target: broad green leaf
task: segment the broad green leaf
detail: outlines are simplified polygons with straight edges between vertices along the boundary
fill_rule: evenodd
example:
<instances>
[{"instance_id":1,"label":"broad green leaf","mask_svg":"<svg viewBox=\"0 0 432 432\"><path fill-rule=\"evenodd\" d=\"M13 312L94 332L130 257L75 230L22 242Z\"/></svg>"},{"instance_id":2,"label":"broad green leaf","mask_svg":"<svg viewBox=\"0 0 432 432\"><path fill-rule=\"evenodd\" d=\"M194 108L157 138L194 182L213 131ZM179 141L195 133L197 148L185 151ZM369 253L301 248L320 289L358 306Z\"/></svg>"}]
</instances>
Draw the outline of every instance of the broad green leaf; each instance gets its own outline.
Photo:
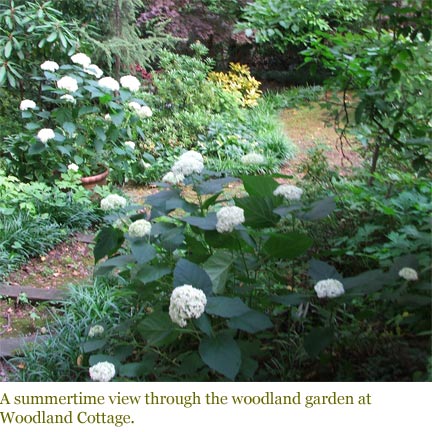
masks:
<instances>
[{"instance_id":1,"label":"broad green leaf","mask_svg":"<svg viewBox=\"0 0 432 432\"><path fill-rule=\"evenodd\" d=\"M81 348L85 354L86 353L92 352L102 348L106 345L107 341L106 339L91 339L87 341L86 341L81 344Z\"/></svg>"},{"instance_id":2,"label":"broad green leaf","mask_svg":"<svg viewBox=\"0 0 432 432\"><path fill-rule=\"evenodd\" d=\"M212 282L213 286L213 292L216 294L220 294L224 292L226 283L228 278L230 268L233 262L232 254L227 251L223 250L216 250L214 254L205 262L203 266L205 270L209 276Z\"/></svg>"},{"instance_id":3,"label":"broad green leaf","mask_svg":"<svg viewBox=\"0 0 432 432\"><path fill-rule=\"evenodd\" d=\"M225 178L218 179L214 179L203 182L198 185L197 189L200 194L220 194L223 189L223 188L226 184L238 181L238 178L230 177L223 177Z\"/></svg>"},{"instance_id":4,"label":"broad green leaf","mask_svg":"<svg viewBox=\"0 0 432 432\"><path fill-rule=\"evenodd\" d=\"M337 271L334 267L322 261L314 259L309 260L309 267L308 274L315 283L321 280L330 279L335 279L341 281L344 279Z\"/></svg>"},{"instance_id":5,"label":"broad green leaf","mask_svg":"<svg viewBox=\"0 0 432 432\"><path fill-rule=\"evenodd\" d=\"M312 239L305 234L293 232L292 233L282 234L271 234L269 238L265 243L263 249L265 253L272 257L282 259L293 259L305 253L310 248L313 243Z\"/></svg>"},{"instance_id":6,"label":"broad green leaf","mask_svg":"<svg viewBox=\"0 0 432 432\"><path fill-rule=\"evenodd\" d=\"M132 253L138 264L143 264L148 262L155 258L157 254L155 248L150 244L149 244L147 239L143 238L130 238L129 240Z\"/></svg>"},{"instance_id":7,"label":"broad green leaf","mask_svg":"<svg viewBox=\"0 0 432 432\"><path fill-rule=\"evenodd\" d=\"M183 227L176 227L162 234L160 238L160 242L165 249L171 252L175 250L183 244L185 238L183 232L184 231Z\"/></svg>"},{"instance_id":8,"label":"broad green leaf","mask_svg":"<svg viewBox=\"0 0 432 432\"><path fill-rule=\"evenodd\" d=\"M280 216L274 213L275 208L279 207L281 203L280 197L270 196L263 197L259 196L250 196L252 197L236 198L235 201L236 205L244 209L245 220L244 225L256 228L260 228L271 227L277 224L280 219Z\"/></svg>"},{"instance_id":9,"label":"broad green leaf","mask_svg":"<svg viewBox=\"0 0 432 432\"><path fill-rule=\"evenodd\" d=\"M225 376L231 380L234 380L240 370L241 362L241 352L237 344L231 336L227 334L220 334L214 337L206 337L202 339L199 348L199 353L203 361L211 368Z\"/></svg>"},{"instance_id":10,"label":"broad green leaf","mask_svg":"<svg viewBox=\"0 0 432 432\"><path fill-rule=\"evenodd\" d=\"M211 322L207 314L203 313L198 319L193 320L196 326L197 327L204 333L208 336L212 336L212 327Z\"/></svg>"},{"instance_id":11,"label":"broad green leaf","mask_svg":"<svg viewBox=\"0 0 432 432\"><path fill-rule=\"evenodd\" d=\"M141 281L142 283L147 284L155 281L160 279L167 274L171 273L171 269L163 264L155 265L144 264L140 266L135 278Z\"/></svg>"},{"instance_id":12,"label":"broad green leaf","mask_svg":"<svg viewBox=\"0 0 432 432\"><path fill-rule=\"evenodd\" d=\"M201 229L206 230L215 230L217 221L216 214L214 213L209 213L206 217L202 217L192 216L184 217L182 220L193 226L195 226Z\"/></svg>"},{"instance_id":13,"label":"broad green leaf","mask_svg":"<svg viewBox=\"0 0 432 432\"><path fill-rule=\"evenodd\" d=\"M242 315L250 311L249 307L238 297L233 298L229 297L218 296L216 297L212 297L207 299L206 312L211 315L214 315L226 318L230 318Z\"/></svg>"},{"instance_id":14,"label":"broad green leaf","mask_svg":"<svg viewBox=\"0 0 432 432\"><path fill-rule=\"evenodd\" d=\"M278 183L271 176L267 176L243 176L242 178L244 187L247 192L250 196L263 197L268 197L273 195L274 190L278 187Z\"/></svg>"},{"instance_id":15,"label":"broad green leaf","mask_svg":"<svg viewBox=\"0 0 432 432\"><path fill-rule=\"evenodd\" d=\"M143 320L138 326L138 330L140 333L146 340L149 345L162 346L170 343L177 338L178 332L176 331L178 328L171 320L167 312L154 312Z\"/></svg>"},{"instance_id":16,"label":"broad green leaf","mask_svg":"<svg viewBox=\"0 0 432 432\"><path fill-rule=\"evenodd\" d=\"M313 221L314 220L322 219L330 215L336 208L336 204L334 200L334 197L330 196L313 203L312 208L308 211L298 216L300 219Z\"/></svg>"},{"instance_id":17,"label":"broad green leaf","mask_svg":"<svg viewBox=\"0 0 432 432\"><path fill-rule=\"evenodd\" d=\"M251 310L242 315L231 318L228 322L228 326L229 328L242 330L253 334L273 327L273 324L267 315L263 313L253 310Z\"/></svg>"},{"instance_id":18,"label":"broad green leaf","mask_svg":"<svg viewBox=\"0 0 432 432\"><path fill-rule=\"evenodd\" d=\"M103 227L96 236L95 240L96 244L95 245L93 255L94 253L95 262L97 262L102 258L107 255L109 256L115 253L119 249L123 242L124 238L123 232L119 229L112 227Z\"/></svg>"},{"instance_id":19,"label":"broad green leaf","mask_svg":"<svg viewBox=\"0 0 432 432\"><path fill-rule=\"evenodd\" d=\"M209 276L202 268L195 264L185 259L180 259L177 263L174 272L174 279L173 283L175 288L186 284L191 285L195 288L200 289L205 293L207 297L212 295L212 282Z\"/></svg>"},{"instance_id":20,"label":"broad green leaf","mask_svg":"<svg viewBox=\"0 0 432 432\"><path fill-rule=\"evenodd\" d=\"M118 372L119 376L131 378L141 377L149 374L154 372L154 366L156 362L157 358L157 354L153 353L145 353L142 361L123 364L120 367Z\"/></svg>"},{"instance_id":21,"label":"broad green leaf","mask_svg":"<svg viewBox=\"0 0 432 432\"><path fill-rule=\"evenodd\" d=\"M276 296L276 295L270 297L271 300L286 306L295 306L305 302L311 297L305 294L293 293L291 294L284 295L280 296Z\"/></svg>"},{"instance_id":22,"label":"broad green leaf","mask_svg":"<svg viewBox=\"0 0 432 432\"><path fill-rule=\"evenodd\" d=\"M94 273L97 276L105 275L111 271L118 268L122 268L126 266L132 262L135 262L135 258L131 255L120 255L122 256L117 256L113 258L108 259L97 266Z\"/></svg>"},{"instance_id":23,"label":"broad green leaf","mask_svg":"<svg viewBox=\"0 0 432 432\"><path fill-rule=\"evenodd\" d=\"M29 147L28 154L30 155L34 155L39 154L45 151L47 148L45 144L38 140L36 142Z\"/></svg>"}]
</instances>

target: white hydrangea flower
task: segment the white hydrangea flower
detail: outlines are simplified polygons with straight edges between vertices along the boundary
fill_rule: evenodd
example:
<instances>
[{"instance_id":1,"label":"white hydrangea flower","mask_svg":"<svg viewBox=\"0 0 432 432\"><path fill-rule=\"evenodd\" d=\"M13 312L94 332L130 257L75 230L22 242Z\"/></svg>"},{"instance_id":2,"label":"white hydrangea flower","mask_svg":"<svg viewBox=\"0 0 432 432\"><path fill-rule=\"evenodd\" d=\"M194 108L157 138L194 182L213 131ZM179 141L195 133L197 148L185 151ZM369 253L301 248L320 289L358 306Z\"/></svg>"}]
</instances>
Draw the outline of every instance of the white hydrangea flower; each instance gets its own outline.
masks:
<instances>
[{"instance_id":1,"label":"white hydrangea flower","mask_svg":"<svg viewBox=\"0 0 432 432\"><path fill-rule=\"evenodd\" d=\"M68 102L75 104L76 102L76 100L72 95L66 94L60 97L61 100L66 100L64 101Z\"/></svg>"},{"instance_id":2,"label":"white hydrangea flower","mask_svg":"<svg viewBox=\"0 0 432 432\"><path fill-rule=\"evenodd\" d=\"M314 289L316 291L318 298L323 298L327 297L330 298L334 298L343 295L345 292L343 285L341 282L335 279L326 279L322 280L315 284Z\"/></svg>"},{"instance_id":3,"label":"white hydrangea flower","mask_svg":"<svg viewBox=\"0 0 432 432\"><path fill-rule=\"evenodd\" d=\"M120 87L119 83L113 78L111 77L105 77L98 80L98 83L101 88L106 89L112 91L118 91Z\"/></svg>"},{"instance_id":4,"label":"white hydrangea flower","mask_svg":"<svg viewBox=\"0 0 432 432\"><path fill-rule=\"evenodd\" d=\"M292 185L286 184L282 184L275 189L273 193L276 196L280 195L289 200L300 200L303 193L303 190L300 188Z\"/></svg>"},{"instance_id":5,"label":"white hydrangea flower","mask_svg":"<svg viewBox=\"0 0 432 432\"><path fill-rule=\"evenodd\" d=\"M261 154L253 152L251 152L241 157L241 162L246 165L261 165L266 163L266 158Z\"/></svg>"},{"instance_id":6,"label":"white hydrangea flower","mask_svg":"<svg viewBox=\"0 0 432 432\"><path fill-rule=\"evenodd\" d=\"M152 110L147 106L141 106L139 110L137 110L137 113L140 118L148 118L152 116Z\"/></svg>"},{"instance_id":7,"label":"white hydrangea flower","mask_svg":"<svg viewBox=\"0 0 432 432\"><path fill-rule=\"evenodd\" d=\"M127 202L125 198L116 194L111 194L106 197L102 199L100 205L102 210L106 211L111 210L117 209L118 208L122 208L126 206Z\"/></svg>"},{"instance_id":8,"label":"white hydrangea flower","mask_svg":"<svg viewBox=\"0 0 432 432\"><path fill-rule=\"evenodd\" d=\"M195 151L188 151L180 156L180 158L176 161L172 167L171 171L176 175L182 174L183 176L187 176L193 173L201 173L204 168L203 159L199 153Z\"/></svg>"},{"instance_id":9,"label":"white hydrangea flower","mask_svg":"<svg viewBox=\"0 0 432 432\"><path fill-rule=\"evenodd\" d=\"M128 103L128 107L136 111L139 111L141 109L141 105L138 103L134 101L132 101Z\"/></svg>"},{"instance_id":10,"label":"white hydrangea flower","mask_svg":"<svg viewBox=\"0 0 432 432\"><path fill-rule=\"evenodd\" d=\"M135 92L139 90L140 86L140 83L138 79L134 76L130 75L127 75L120 78L120 80L121 86L131 91L131 92Z\"/></svg>"},{"instance_id":11,"label":"white hydrangea flower","mask_svg":"<svg viewBox=\"0 0 432 432\"><path fill-rule=\"evenodd\" d=\"M103 72L97 65L93 64L90 64L84 68L84 72L85 72L90 75L94 76L98 79L102 77L103 76Z\"/></svg>"},{"instance_id":12,"label":"white hydrangea flower","mask_svg":"<svg viewBox=\"0 0 432 432\"><path fill-rule=\"evenodd\" d=\"M104 362L100 362L89 368L89 374L92 381L103 382L109 382L115 375L115 366L111 363L106 361Z\"/></svg>"},{"instance_id":13,"label":"white hydrangea flower","mask_svg":"<svg viewBox=\"0 0 432 432\"><path fill-rule=\"evenodd\" d=\"M36 108L36 104L33 100L25 99L21 101L20 105L20 109L21 111L25 111L29 109L34 109Z\"/></svg>"},{"instance_id":14,"label":"white hydrangea flower","mask_svg":"<svg viewBox=\"0 0 432 432\"><path fill-rule=\"evenodd\" d=\"M91 63L91 59L86 54L82 53L78 53L72 56L71 57L71 61L76 64L78 64L84 67L88 67Z\"/></svg>"},{"instance_id":15,"label":"white hydrangea flower","mask_svg":"<svg viewBox=\"0 0 432 432\"><path fill-rule=\"evenodd\" d=\"M99 336L103 334L104 332L104 327L101 325L97 325L90 327L88 334L89 337L91 338Z\"/></svg>"},{"instance_id":16,"label":"white hydrangea flower","mask_svg":"<svg viewBox=\"0 0 432 432\"><path fill-rule=\"evenodd\" d=\"M151 223L146 220L142 219L135 221L129 226L129 228L128 232L131 237L144 237L150 234L152 228Z\"/></svg>"},{"instance_id":17,"label":"white hydrangea flower","mask_svg":"<svg viewBox=\"0 0 432 432\"><path fill-rule=\"evenodd\" d=\"M69 92L74 92L78 90L78 85L77 80L72 77L68 76L63 77L57 81L57 88L65 90Z\"/></svg>"},{"instance_id":18,"label":"white hydrangea flower","mask_svg":"<svg viewBox=\"0 0 432 432\"><path fill-rule=\"evenodd\" d=\"M245 221L244 213L243 209L236 206L227 206L220 209L216 214L217 218L216 230L220 233L228 232L232 232L235 226L239 225Z\"/></svg>"},{"instance_id":19,"label":"white hydrangea flower","mask_svg":"<svg viewBox=\"0 0 432 432\"><path fill-rule=\"evenodd\" d=\"M132 150L134 150L136 146L136 144L132 141L125 141L124 145L128 147Z\"/></svg>"},{"instance_id":20,"label":"white hydrangea flower","mask_svg":"<svg viewBox=\"0 0 432 432\"><path fill-rule=\"evenodd\" d=\"M167 172L162 179L163 182L173 184L177 184L181 183L184 179L184 175L180 173L176 174L175 174L171 171Z\"/></svg>"},{"instance_id":21,"label":"white hydrangea flower","mask_svg":"<svg viewBox=\"0 0 432 432\"><path fill-rule=\"evenodd\" d=\"M169 315L172 321L181 327L185 327L187 324L187 319L198 318L203 314L207 303L207 299L205 294L202 290L194 288L190 285L181 285L183 286L176 287L171 294L169 310Z\"/></svg>"},{"instance_id":22,"label":"white hydrangea flower","mask_svg":"<svg viewBox=\"0 0 432 432\"><path fill-rule=\"evenodd\" d=\"M40 65L41 69L45 71L55 72L56 71L59 69L59 64L54 61L46 61Z\"/></svg>"},{"instance_id":23,"label":"white hydrangea flower","mask_svg":"<svg viewBox=\"0 0 432 432\"><path fill-rule=\"evenodd\" d=\"M41 142L45 143L44 144L55 137L55 134L53 130L49 128L44 128L40 130L39 131L37 135L37 136Z\"/></svg>"},{"instance_id":24,"label":"white hydrangea flower","mask_svg":"<svg viewBox=\"0 0 432 432\"><path fill-rule=\"evenodd\" d=\"M106 115L105 113L104 119L107 121L111 121L112 119L109 113L107 113Z\"/></svg>"},{"instance_id":25,"label":"white hydrangea flower","mask_svg":"<svg viewBox=\"0 0 432 432\"><path fill-rule=\"evenodd\" d=\"M79 166L74 163L72 163L67 166L68 170L76 172L79 171Z\"/></svg>"},{"instance_id":26,"label":"white hydrangea flower","mask_svg":"<svg viewBox=\"0 0 432 432\"><path fill-rule=\"evenodd\" d=\"M416 270L412 268L408 267L404 267L399 271L398 275L406 280L411 281L417 281L418 279L418 274Z\"/></svg>"}]
</instances>

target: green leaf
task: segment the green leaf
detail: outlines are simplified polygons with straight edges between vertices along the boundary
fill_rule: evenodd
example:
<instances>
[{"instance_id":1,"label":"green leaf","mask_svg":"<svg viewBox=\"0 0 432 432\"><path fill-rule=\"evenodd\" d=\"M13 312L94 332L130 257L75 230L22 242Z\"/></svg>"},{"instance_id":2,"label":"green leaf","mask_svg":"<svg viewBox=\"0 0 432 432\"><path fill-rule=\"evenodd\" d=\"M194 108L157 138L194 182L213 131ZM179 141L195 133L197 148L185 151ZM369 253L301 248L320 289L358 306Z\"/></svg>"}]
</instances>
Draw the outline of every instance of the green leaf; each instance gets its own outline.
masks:
<instances>
[{"instance_id":1,"label":"green leaf","mask_svg":"<svg viewBox=\"0 0 432 432\"><path fill-rule=\"evenodd\" d=\"M167 345L177 338L178 333L177 330L177 326L170 320L168 313L160 312L154 312L142 321L138 326L138 330L140 333L146 340L149 345L160 346Z\"/></svg>"},{"instance_id":2,"label":"green leaf","mask_svg":"<svg viewBox=\"0 0 432 432\"><path fill-rule=\"evenodd\" d=\"M304 347L307 353L312 357L316 357L326 348L333 342L334 337L334 333L332 328L322 327L317 327L312 329L310 333L304 337Z\"/></svg>"},{"instance_id":3,"label":"green leaf","mask_svg":"<svg viewBox=\"0 0 432 432\"><path fill-rule=\"evenodd\" d=\"M110 114L111 120L116 127L120 127L120 126L122 123L125 116L125 114L122 110L121 112L114 114Z\"/></svg>"},{"instance_id":4,"label":"green leaf","mask_svg":"<svg viewBox=\"0 0 432 432\"><path fill-rule=\"evenodd\" d=\"M112 227L103 227L97 235L95 240L96 244L95 245L93 255L94 253L95 262L97 262L102 258L107 255L109 256L115 253L119 249L122 244L124 239L123 232L119 229Z\"/></svg>"},{"instance_id":5,"label":"green leaf","mask_svg":"<svg viewBox=\"0 0 432 432\"><path fill-rule=\"evenodd\" d=\"M132 255L123 255L121 256L117 256L113 258L108 259L100 264L95 270L94 275L99 276L107 274L113 270L119 268L123 268L128 264L136 261Z\"/></svg>"},{"instance_id":6,"label":"green leaf","mask_svg":"<svg viewBox=\"0 0 432 432\"><path fill-rule=\"evenodd\" d=\"M314 220L322 219L326 217L332 213L336 208L336 204L334 200L334 197L330 196L320 200L312 204L312 209L304 213L299 216L300 219L313 221Z\"/></svg>"},{"instance_id":7,"label":"green leaf","mask_svg":"<svg viewBox=\"0 0 432 432\"><path fill-rule=\"evenodd\" d=\"M200 217L192 216L184 217L182 220L193 226L195 226L201 229L206 230L215 230L217 221L216 213L210 213L205 217Z\"/></svg>"},{"instance_id":8,"label":"green leaf","mask_svg":"<svg viewBox=\"0 0 432 432\"><path fill-rule=\"evenodd\" d=\"M143 264L148 262L155 258L157 254L155 249L152 245L148 243L147 239L143 238L130 238L129 240L132 253L138 264Z\"/></svg>"},{"instance_id":9,"label":"green leaf","mask_svg":"<svg viewBox=\"0 0 432 432\"><path fill-rule=\"evenodd\" d=\"M102 339L89 339L91 340L86 341L81 344L81 347L84 353L87 353L92 352L98 350L102 348L106 345L107 341L108 340Z\"/></svg>"},{"instance_id":10,"label":"green leaf","mask_svg":"<svg viewBox=\"0 0 432 432\"><path fill-rule=\"evenodd\" d=\"M194 319L194 322L197 327L204 333L208 336L212 336L212 329L211 322L207 314L203 313L198 319Z\"/></svg>"},{"instance_id":11,"label":"green leaf","mask_svg":"<svg viewBox=\"0 0 432 432\"><path fill-rule=\"evenodd\" d=\"M199 348L199 353L203 361L211 368L225 376L231 380L234 380L240 370L241 362L241 352L237 344L230 335L222 333L214 337L206 337L202 339Z\"/></svg>"},{"instance_id":12,"label":"green leaf","mask_svg":"<svg viewBox=\"0 0 432 432\"><path fill-rule=\"evenodd\" d=\"M174 272L174 280L173 282L174 288L187 284L187 285L191 285L195 288L200 289L208 296L212 296L212 282L209 276L202 268L195 264L185 259L180 259L177 263Z\"/></svg>"},{"instance_id":13,"label":"green leaf","mask_svg":"<svg viewBox=\"0 0 432 432\"><path fill-rule=\"evenodd\" d=\"M118 374L121 376L131 378L141 377L150 374L154 372L154 368L157 358L157 354L153 353L144 353L144 359L140 362L135 362L123 364L120 366Z\"/></svg>"},{"instance_id":14,"label":"green leaf","mask_svg":"<svg viewBox=\"0 0 432 432\"><path fill-rule=\"evenodd\" d=\"M274 213L274 209L281 205L281 201L280 197L271 196L263 197L252 197L235 198L236 205L244 209L245 221L243 224L254 228L260 228L271 227L277 224L280 219L280 216Z\"/></svg>"},{"instance_id":15,"label":"green leaf","mask_svg":"<svg viewBox=\"0 0 432 432\"><path fill-rule=\"evenodd\" d=\"M183 244L185 238L183 232L184 231L183 227L176 227L162 234L160 238L160 242L165 249L169 251L174 251Z\"/></svg>"},{"instance_id":16,"label":"green leaf","mask_svg":"<svg viewBox=\"0 0 432 432\"><path fill-rule=\"evenodd\" d=\"M230 177L223 177L225 178L218 179L214 179L203 182L198 185L197 190L200 194L219 194L222 192L223 188L226 184L238 181L238 178Z\"/></svg>"},{"instance_id":17,"label":"green leaf","mask_svg":"<svg viewBox=\"0 0 432 432\"><path fill-rule=\"evenodd\" d=\"M253 334L266 329L273 327L273 324L267 315L257 311L251 310L242 315L231 318L228 322L228 326L229 328L242 330Z\"/></svg>"},{"instance_id":18,"label":"green leaf","mask_svg":"<svg viewBox=\"0 0 432 432\"><path fill-rule=\"evenodd\" d=\"M209 314L218 316L226 318L230 318L242 315L250 311L249 307L238 297L233 298L229 297L218 296L216 297L211 297L207 299L206 312Z\"/></svg>"},{"instance_id":19,"label":"green leaf","mask_svg":"<svg viewBox=\"0 0 432 432\"><path fill-rule=\"evenodd\" d=\"M120 362L116 357L109 355L101 354L97 354L95 355L91 355L89 358L89 365L92 366L100 362L104 362L106 361L112 363L115 367L117 372L120 366Z\"/></svg>"},{"instance_id":20,"label":"green leaf","mask_svg":"<svg viewBox=\"0 0 432 432\"><path fill-rule=\"evenodd\" d=\"M207 210L209 207L215 204L217 200L221 193L222 192L220 192L213 195L208 198L203 202L202 207Z\"/></svg>"},{"instance_id":21,"label":"green leaf","mask_svg":"<svg viewBox=\"0 0 432 432\"><path fill-rule=\"evenodd\" d=\"M271 234L269 238L265 243L263 249L269 256L281 259L293 259L305 253L310 248L313 243L312 239L305 234L293 232L292 233L282 234Z\"/></svg>"},{"instance_id":22,"label":"green leaf","mask_svg":"<svg viewBox=\"0 0 432 432\"><path fill-rule=\"evenodd\" d=\"M157 265L152 265L144 264L140 266L135 278L141 281L142 283L147 284L155 281L160 279L167 274L171 273L171 269L166 266L161 264Z\"/></svg>"},{"instance_id":23,"label":"green leaf","mask_svg":"<svg viewBox=\"0 0 432 432\"><path fill-rule=\"evenodd\" d=\"M224 292L226 283L228 278L230 268L233 262L232 254L227 251L223 250L216 250L216 252L205 262L203 266L205 270L209 276L212 282L213 286L213 292L216 294L220 294Z\"/></svg>"},{"instance_id":24,"label":"green leaf","mask_svg":"<svg viewBox=\"0 0 432 432\"><path fill-rule=\"evenodd\" d=\"M6 59L9 59L12 51L12 41L10 40L9 39L5 46L4 50L4 54Z\"/></svg>"},{"instance_id":25,"label":"green leaf","mask_svg":"<svg viewBox=\"0 0 432 432\"><path fill-rule=\"evenodd\" d=\"M50 33L47 38L46 37L47 42L53 42L57 39L58 35L56 31L54 31Z\"/></svg>"},{"instance_id":26,"label":"green leaf","mask_svg":"<svg viewBox=\"0 0 432 432\"><path fill-rule=\"evenodd\" d=\"M45 144L38 140L36 142L29 147L28 154L31 155L36 155L41 153L45 151L47 148Z\"/></svg>"},{"instance_id":27,"label":"green leaf","mask_svg":"<svg viewBox=\"0 0 432 432\"><path fill-rule=\"evenodd\" d=\"M344 279L337 271L334 267L322 261L314 259L309 260L309 267L308 274L314 282L319 282L320 280L331 279L335 279L341 281Z\"/></svg>"},{"instance_id":28,"label":"green leaf","mask_svg":"<svg viewBox=\"0 0 432 432\"><path fill-rule=\"evenodd\" d=\"M263 197L268 197L273 195L274 190L278 187L278 183L270 176L243 176L242 178L245 189L250 196Z\"/></svg>"},{"instance_id":29,"label":"green leaf","mask_svg":"<svg viewBox=\"0 0 432 432\"><path fill-rule=\"evenodd\" d=\"M70 122L65 122L64 124L63 122L62 128L67 132L69 136L71 136L75 133L76 129L76 125L74 123Z\"/></svg>"},{"instance_id":30,"label":"green leaf","mask_svg":"<svg viewBox=\"0 0 432 432\"><path fill-rule=\"evenodd\" d=\"M389 277L385 275L383 271L379 269L367 271L353 277L343 279L343 283L346 293L353 294L362 295L372 293L377 291L381 289L384 284L388 282Z\"/></svg>"},{"instance_id":31,"label":"green leaf","mask_svg":"<svg viewBox=\"0 0 432 432\"><path fill-rule=\"evenodd\" d=\"M294 306L299 305L303 303L309 299L309 296L305 294L293 293L281 296L277 296L275 295L270 297L271 300L286 306Z\"/></svg>"}]
</instances>

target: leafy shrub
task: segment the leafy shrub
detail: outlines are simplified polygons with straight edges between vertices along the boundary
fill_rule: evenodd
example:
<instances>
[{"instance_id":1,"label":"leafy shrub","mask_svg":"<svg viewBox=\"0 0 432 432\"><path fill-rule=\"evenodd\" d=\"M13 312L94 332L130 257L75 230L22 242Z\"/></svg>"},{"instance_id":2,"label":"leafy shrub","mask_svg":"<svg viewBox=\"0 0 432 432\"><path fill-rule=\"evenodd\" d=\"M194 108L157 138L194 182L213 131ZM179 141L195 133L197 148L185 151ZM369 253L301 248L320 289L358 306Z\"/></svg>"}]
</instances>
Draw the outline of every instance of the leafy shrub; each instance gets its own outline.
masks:
<instances>
[{"instance_id":1,"label":"leafy shrub","mask_svg":"<svg viewBox=\"0 0 432 432\"><path fill-rule=\"evenodd\" d=\"M239 98L242 107L253 107L257 105L257 101L262 93L259 89L260 83L251 75L249 67L246 65L242 65L238 63L230 63L229 68L230 69L228 73L218 72L210 72L208 78L212 81L220 85L223 89Z\"/></svg>"}]
</instances>

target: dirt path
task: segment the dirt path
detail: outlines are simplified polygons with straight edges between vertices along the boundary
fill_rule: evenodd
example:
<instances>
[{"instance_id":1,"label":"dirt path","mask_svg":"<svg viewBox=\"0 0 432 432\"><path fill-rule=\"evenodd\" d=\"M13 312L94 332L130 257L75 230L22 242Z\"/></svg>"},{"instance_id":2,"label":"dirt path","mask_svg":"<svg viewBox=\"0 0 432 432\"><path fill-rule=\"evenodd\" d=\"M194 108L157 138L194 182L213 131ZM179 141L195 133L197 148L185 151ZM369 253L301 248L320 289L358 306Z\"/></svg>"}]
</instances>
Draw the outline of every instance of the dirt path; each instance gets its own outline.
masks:
<instances>
[{"instance_id":1,"label":"dirt path","mask_svg":"<svg viewBox=\"0 0 432 432\"><path fill-rule=\"evenodd\" d=\"M346 144L341 148L339 137L330 122L325 110L317 103L312 103L306 107L302 107L298 109L287 109L281 112L280 117L287 135L296 146L298 150L296 156L283 167L281 171L285 174L301 176L300 167L307 159L310 151L317 148L322 149L331 168L339 168L342 174L348 174L352 168L360 164L361 158L353 148L349 148Z\"/></svg>"}]
</instances>

